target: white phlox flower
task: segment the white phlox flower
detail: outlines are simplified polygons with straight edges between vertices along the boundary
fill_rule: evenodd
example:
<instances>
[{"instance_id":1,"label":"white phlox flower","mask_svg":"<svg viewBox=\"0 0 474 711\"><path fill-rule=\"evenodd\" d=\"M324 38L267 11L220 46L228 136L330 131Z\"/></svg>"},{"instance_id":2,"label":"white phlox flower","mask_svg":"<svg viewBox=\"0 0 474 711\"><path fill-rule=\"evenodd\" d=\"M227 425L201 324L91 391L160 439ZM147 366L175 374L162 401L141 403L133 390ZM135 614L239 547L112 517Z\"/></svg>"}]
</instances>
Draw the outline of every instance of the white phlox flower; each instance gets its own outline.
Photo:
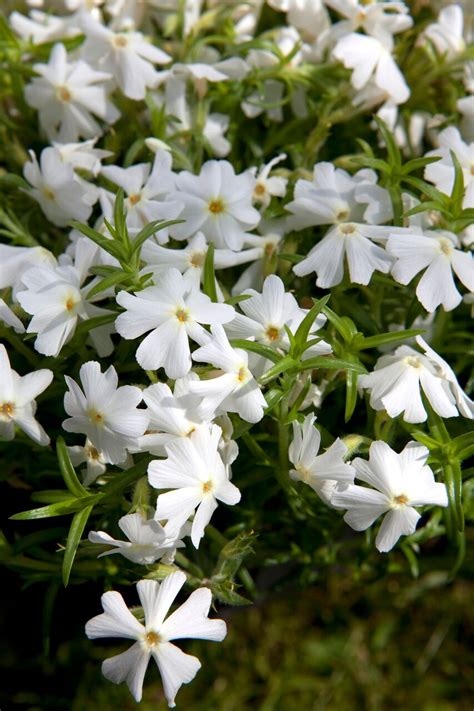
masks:
<instances>
[{"instance_id":1,"label":"white phlox flower","mask_svg":"<svg viewBox=\"0 0 474 711\"><path fill-rule=\"evenodd\" d=\"M361 387L370 391L370 406L376 410L384 410L393 418L403 413L403 418L406 422L417 423L426 421L427 415L421 396L421 390L435 412L443 418L458 416L457 400L450 383L446 377L440 377L439 364L430 357L422 354L410 347L405 345L397 348L393 355L385 355L378 359L374 372L359 377L359 383Z\"/></svg>"},{"instance_id":2,"label":"white phlox flower","mask_svg":"<svg viewBox=\"0 0 474 711\"><path fill-rule=\"evenodd\" d=\"M195 361L209 363L220 369L222 374L218 373L208 379L189 383L190 392L199 395L203 398L200 410L203 417L212 417L216 413L236 412L244 420L254 423L262 419L267 404L258 384L249 368L248 353L242 349L232 348L222 326L216 325L211 328L212 338L210 342L194 351L192 356Z\"/></svg>"},{"instance_id":3,"label":"white phlox flower","mask_svg":"<svg viewBox=\"0 0 474 711\"><path fill-rule=\"evenodd\" d=\"M101 170L101 166L102 159L109 157L113 155L111 151L94 148L98 138L94 138L86 141L74 143L59 143L53 142L53 146L59 153L65 163L70 163L76 169L81 169L86 171L97 177Z\"/></svg>"},{"instance_id":4,"label":"white phlox flower","mask_svg":"<svg viewBox=\"0 0 474 711\"><path fill-rule=\"evenodd\" d=\"M348 509L343 519L356 531L367 530L381 515L386 514L376 537L375 545L380 552L387 552L392 549L402 535L411 535L415 530L420 516L415 507L434 505L445 507L448 505L446 486L441 483L436 483L431 469L426 464L429 453L428 449L414 442L410 442L399 454L390 448L388 444L382 441L376 441L371 444L369 452L369 462L358 457L351 463L356 471L356 478L367 484L372 488L349 484L343 491L335 491L331 500L333 505Z\"/></svg>"},{"instance_id":5,"label":"white phlox flower","mask_svg":"<svg viewBox=\"0 0 474 711\"><path fill-rule=\"evenodd\" d=\"M285 292L283 281L276 275L270 275L265 280L261 294L251 289L244 291L250 298L241 301L239 305L244 314L236 314L233 320L225 325L225 332L232 338L249 338L272 348L288 351L290 347L290 342L285 326L294 333L306 315L308 311L299 307L293 294ZM322 340L306 350L303 355L303 359L331 352L331 346ZM272 364L267 360L256 354L250 354L250 361L257 366L251 370L256 374L262 372ZM318 315L313 324L308 338L311 339L317 336L317 331L324 325L326 318L322 315Z\"/></svg>"},{"instance_id":6,"label":"white phlox flower","mask_svg":"<svg viewBox=\"0 0 474 711\"><path fill-rule=\"evenodd\" d=\"M403 75L392 56L390 47L388 47L377 38L356 33L351 33L341 38L337 43L332 53L334 58L342 62L346 68L352 69L351 83L356 90L360 90L372 79L379 88L385 92L395 104L404 104L410 96L410 91Z\"/></svg>"},{"instance_id":7,"label":"white phlox flower","mask_svg":"<svg viewBox=\"0 0 474 711\"><path fill-rule=\"evenodd\" d=\"M402 2L359 2L355 0L325 0L325 4L342 16L347 19L335 23L329 30L330 35L339 38L363 28L366 35L376 38L390 51L393 46L393 36L412 27L413 21L408 12L407 6Z\"/></svg>"},{"instance_id":8,"label":"white phlox flower","mask_svg":"<svg viewBox=\"0 0 474 711\"><path fill-rule=\"evenodd\" d=\"M188 243L183 249L172 249L163 247L155 241L155 236L145 242L141 251L141 258L146 264L143 270L144 274L152 272L154 280L159 282L161 273L171 267L175 267L183 274L183 278L198 289L202 282L204 266L208 248L208 242L202 232L197 232L193 237L189 238ZM253 261L260 253L254 248L236 252L232 250L216 248L214 252L214 266L216 270L227 268ZM162 231L157 234L158 240Z\"/></svg>"},{"instance_id":9,"label":"white phlox flower","mask_svg":"<svg viewBox=\"0 0 474 711\"><path fill-rule=\"evenodd\" d=\"M432 42L438 52L447 58L451 59L465 50L466 44L463 34L463 28L464 22L462 5L458 4L453 4L442 8L440 11L437 22L428 25L420 37L420 42L427 39Z\"/></svg>"},{"instance_id":10,"label":"white phlox flower","mask_svg":"<svg viewBox=\"0 0 474 711\"><path fill-rule=\"evenodd\" d=\"M231 320L234 316L234 309L229 305L213 303L208 296L195 289L176 268L170 268L160 275L160 280L157 285L148 287L134 295L121 291L117 296L117 301L126 311L118 316L115 326L118 332L123 338L134 339L151 330L137 349L136 358L141 367L147 370L155 370L163 366L168 377L175 379L182 377L188 373L191 367L191 360L189 338L201 344L209 340L210 336L201 324L220 324Z\"/></svg>"},{"instance_id":11,"label":"white phlox flower","mask_svg":"<svg viewBox=\"0 0 474 711\"><path fill-rule=\"evenodd\" d=\"M381 224L391 219L393 215L389 194L386 190L377 185L377 175L373 170L363 169L352 175L328 162L321 162L314 165L312 181L301 179L297 180L294 191L294 199L284 206L292 214L288 219L288 228L298 230L311 226L330 224L357 223Z\"/></svg>"},{"instance_id":12,"label":"white phlox flower","mask_svg":"<svg viewBox=\"0 0 474 711\"><path fill-rule=\"evenodd\" d=\"M74 263L66 255L62 255L60 265L56 267L47 266L33 267L22 275L23 291L18 292L16 298L24 310L32 316L27 329L27 333L36 333L35 349L44 355L57 356L63 347L73 336L78 322L112 313L108 310L97 306L93 302L108 295L105 291L89 300L88 292L95 282L84 283L88 276L90 265L89 258L96 252L95 247L90 251L88 241L81 242L77 246ZM114 350L110 336L114 326L110 324L91 329L89 335L94 346L101 357L109 354Z\"/></svg>"},{"instance_id":13,"label":"white phlox flower","mask_svg":"<svg viewBox=\"0 0 474 711\"><path fill-rule=\"evenodd\" d=\"M171 169L172 159L168 151L160 150L156 153L152 168L149 164L137 164L127 168L122 168L115 166L105 166L101 172L103 176L123 189L126 195L125 204L127 225L131 231L138 231L151 222L157 220L168 220L177 218L184 206L181 202L167 199L168 194L173 190L175 176ZM155 234L160 243L168 242L168 230L160 230Z\"/></svg>"},{"instance_id":14,"label":"white phlox flower","mask_svg":"<svg viewBox=\"0 0 474 711\"><path fill-rule=\"evenodd\" d=\"M170 198L184 203L184 211L178 216L185 222L170 227L170 234L177 239L185 239L200 231L219 248L227 247L237 251L241 249L247 232L255 227L260 220L260 213L251 205L255 180L247 171L237 176L230 162L212 160L203 164L200 174L196 176L184 170L176 177L176 192L170 194Z\"/></svg>"},{"instance_id":15,"label":"white phlox flower","mask_svg":"<svg viewBox=\"0 0 474 711\"><path fill-rule=\"evenodd\" d=\"M72 463L74 467L86 464L86 468L82 470L84 486L88 486L94 482L97 478L105 473L106 469L106 461L102 453L96 449L90 440L87 437L84 446L70 446L67 448Z\"/></svg>"},{"instance_id":16,"label":"white phlox flower","mask_svg":"<svg viewBox=\"0 0 474 711\"><path fill-rule=\"evenodd\" d=\"M56 259L50 251L42 247L23 247L11 245L0 244L0 289L12 288L14 297L19 288L21 288L21 280L24 273L35 266L49 266L53 267L57 265Z\"/></svg>"},{"instance_id":17,"label":"white phlox flower","mask_svg":"<svg viewBox=\"0 0 474 711\"><path fill-rule=\"evenodd\" d=\"M15 439L15 427L19 427L28 436L40 445L45 446L49 444L50 438L35 418L36 408L35 398L43 392L49 386L53 379L53 372L48 369L43 369L21 376L11 367L7 351L4 345L0 343L0 438L7 441Z\"/></svg>"},{"instance_id":18,"label":"white phlox flower","mask_svg":"<svg viewBox=\"0 0 474 711\"><path fill-rule=\"evenodd\" d=\"M166 456L165 444L182 437L189 437L198 427L205 426L199 410L201 398L189 392L189 383L200 378L191 371L188 375L175 381L174 393L166 383L156 383L151 385L143 391L143 398L149 417L149 424L146 432L138 441L139 451L146 451L157 456Z\"/></svg>"},{"instance_id":19,"label":"white phlox flower","mask_svg":"<svg viewBox=\"0 0 474 711\"><path fill-rule=\"evenodd\" d=\"M117 85L128 98L136 100L141 100L145 98L147 89L156 87L160 79L160 74L154 68L153 64L165 64L171 61L171 57L163 51L146 40L140 32L114 32L86 14L82 14L81 24L87 39L81 49L84 56L99 69L112 75Z\"/></svg>"},{"instance_id":20,"label":"white phlox flower","mask_svg":"<svg viewBox=\"0 0 474 711\"><path fill-rule=\"evenodd\" d=\"M84 61L68 62L67 53L63 44L56 44L52 50L48 64L34 64L33 68L40 77L32 79L31 83L25 87L25 101L38 111L40 125L50 140L54 139L63 142L73 142L81 138L94 138L102 134L102 130L94 115L110 125L119 118L120 113L107 97L107 90L105 84L110 78L109 74L97 71Z\"/></svg>"},{"instance_id":21,"label":"white phlox flower","mask_svg":"<svg viewBox=\"0 0 474 711\"><path fill-rule=\"evenodd\" d=\"M232 295L239 295L247 288L261 289L266 275L266 265L275 257L278 252L280 244L284 236L284 228L281 223L278 227L270 226L267 231L262 222L262 235L250 234L246 235L244 244L251 249L245 250L249 257L252 256L252 264L244 270L232 288Z\"/></svg>"},{"instance_id":22,"label":"white phlox flower","mask_svg":"<svg viewBox=\"0 0 474 711\"><path fill-rule=\"evenodd\" d=\"M102 374L99 362L89 361L81 366L79 373L83 391L70 376L65 376L68 391L64 398L64 409L70 417L63 422L63 428L68 432L85 434L93 445L102 455L106 463L119 464L127 460L127 447L136 447L137 438L143 435L148 425L149 418L146 412L137 408L142 399L142 391L137 386L118 386L118 377L115 369L112 365Z\"/></svg>"},{"instance_id":23,"label":"white phlox flower","mask_svg":"<svg viewBox=\"0 0 474 711\"><path fill-rule=\"evenodd\" d=\"M114 554L120 554L135 564L149 565L159 560L165 559L168 564L173 559L176 549L184 546L181 540L176 538L175 530L162 525L154 519L146 520L139 512L122 516L117 523L119 527L129 540L125 541L115 539L103 531L89 531L88 540L93 543L112 546L113 547L99 554L98 558Z\"/></svg>"},{"instance_id":24,"label":"white phlox flower","mask_svg":"<svg viewBox=\"0 0 474 711\"><path fill-rule=\"evenodd\" d=\"M263 208L267 208L270 203L272 196L285 197L288 179L280 176L269 176L272 168L287 157L283 152L258 169L255 167L250 168L249 171L255 178L255 186L253 192L253 198L255 203L261 204Z\"/></svg>"},{"instance_id":25,"label":"white phlox flower","mask_svg":"<svg viewBox=\"0 0 474 711\"><path fill-rule=\"evenodd\" d=\"M9 22L14 32L25 40L29 40L35 45L50 42L79 34L80 30L69 23L67 17L54 15L49 12L45 12L36 9L32 9L27 17L16 11L12 12L9 18Z\"/></svg>"},{"instance_id":26,"label":"white phlox flower","mask_svg":"<svg viewBox=\"0 0 474 711\"><path fill-rule=\"evenodd\" d=\"M307 415L301 425L297 420L293 421L293 439L288 451L288 456L295 468L289 470L290 477L294 480L303 482L311 487L325 503L331 505L331 497L338 483L341 487L354 483L354 468L349 464L343 463L348 450L346 446L338 437L324 453L318 454L320 448L321 436L318 430L314 425L316 419L315 415Z\"/></svg>"},{"instance_id":27,"label":"white phlox flower","mask_svg":"<svg viewBox=\"0 0 474 711\"><path fill-rule=\"evenodd\" d=\"M186 575L180 571L168 576L160 583L150 580L142 580L137 583L137 589L144 612L144 624L140 623L126 606L122 596L116 591L106 592L101 599L104 612L88 621L86 625L86 634L90 640L105 637L116 637L135 640L134 644L125 652L105 660L102 665L102 672L107 679L115 683L126 682L136 702L141 701L144 675L151 657L155 660L161 675L165 695L170 708L175 708L175 695L183 683L189 683L195 676L201 665L196 657L186 654L173 644L173 640L191 638L222 641L226 635L226 626L224 620L207 618L212 598L211 590L204 588L196 589L184 603L165 619L178 593L186 581Z\"/></svg>"},{"instance_id":28,"label":"white phlox flower","mask_svg":"<svg viewBox=\"0 0 474 711\"><path fill-rule=\"evenodd\" d=\"M469 144L464 142L457 127L451 126L442 131L437 138L439 146L426 154L426 157L440 157L439 161L426 165L424 172L424 178L435 185L437 189L446 194L451 196L455 178L455 170L451 155L452 150L460 164L463 174L465 191L463 202L463 208L474 208L474 142Z\"/></svg>"},{"instance_id":29,"label":"white phlox flower","mask_svg":"<svg viewBox=\"0 0 474 711\"><path fill-rule=\"evenodd\" d=\"M65 226L73 219L83 222L87 222L98 195L96 188L77 177L71 164L64 162L58 150L53 147L47 147L42 151L39 164L34 153L30 151L31 160L24 165L23 172L25 178L33 188L27 191L39 204L47 218L54 224L61 227Z\"/></svg>"},{"instance_id":30,"label":"white phlox flower","mask_svg":"<svg viewBox=\"0 0 474 711\"><path fill-rule=\"evenodd\" d=\"M314 40L318 34L322 32L330 26L329 14L321 0L267 0L269 6L276 10L287 13L287 24L299 30L310 40Z\"/></svg>"},{"instance_id":31,"label":"white phlox flower","mask_svg":"<svg viewBox=\"0 0 474 711\"><path fill-rule=\"evenodd\" d=\"M158 489L174 489L158 495L155 518L160 521L166 519L172 526L179 528L194 514L191 531L191 540L194 546L198 548L205 529L220 501L229 505L235 505L240 501L241 495L239 490L230 480L229 467L225 465L220 454L219 447L222 431L218 425L196 429L188 438L180 438L165 445L168 459L151 461L148 468L148 478L151 485Z\"/></svg>"},{"instance_id":32,"label":"white phlox flower","mask_svg":"<svg viewBox=\"0 0 474 711\"><path fill-rule=\"evenodd\" d=\"M0 322L14 329L18 333L25 333L25 328L22 322L3 299L0 297Z\"/></svg>"},{"instance_id":33,"label":"white phlox flower","mask_svg":"<svg viewBox=\"0 0 474 711\"><path fill-rule=\"evenodd\" d=\"M450 390L454 397L460 414L469 419L474 419L474 402L468 397L460 386L453 370L447 362L429 346L421 336L417 336L415 340L418 346L422 349L425 354L437 367L437 375L446 381Z\"/></svg>"},{"instance_id":34,"label":"white phlox flower","mask_svg":"<svg viewBox=\"0 0 474 711\"><path fill-rule=\"evenodd\" d=\"M453 272L469 291L474 291L474 263L472 254L459 249L459 241L455 234L444 231L439 231L393 228L387 243L387 252L397 259L391 270L394 279L400 283L407 284L419 273L425 270L416 287L416 294L419 301L428 312L432 312L441 304L446 312L453 309L461 302L462 297L456 287L453 276Z\"/></svg>"}]
</instances>

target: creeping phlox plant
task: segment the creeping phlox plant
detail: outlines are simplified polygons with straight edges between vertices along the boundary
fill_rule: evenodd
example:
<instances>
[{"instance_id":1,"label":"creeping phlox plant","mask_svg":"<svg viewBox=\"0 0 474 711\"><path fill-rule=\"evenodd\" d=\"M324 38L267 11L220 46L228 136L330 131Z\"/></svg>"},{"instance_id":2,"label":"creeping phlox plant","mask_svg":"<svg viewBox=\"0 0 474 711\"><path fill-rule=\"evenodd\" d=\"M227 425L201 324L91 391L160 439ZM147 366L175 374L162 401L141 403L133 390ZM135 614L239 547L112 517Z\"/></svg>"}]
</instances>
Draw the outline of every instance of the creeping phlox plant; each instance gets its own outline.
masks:
<instances>
[{"instance_id":1,"label":"creeping phlox plant","mask_svg":"<svg viewBox=\"0 0 474 711\"><path fill-rule=\"evenodd\" d=\"M157 662L170 708L181 685L194 679L201 663L174 643L187 637L222 642L227 626L209 606L249 604L260 593L254 579L263 569L278 565L279 585L315 585L329 565L346 566L360 576L386 575L407 565L413 576L435 565L432 554L445 551L441 565L448 579L463 565L465 519L472 512L473 468L464 463L474 452L470 325L474 286L472 244L474 237L474 54L463 31L463 9L454 3L438 11L425 4L347 0L169 0L165 3L118 0L35 2L27 15L18 10L0 21L0 445L5 483L23 487L36 505L13 515L14 532L2 538L0 559L31 582L46 582L53 590L93 579L106 590L84 632L91 639L114 637L132 642L102 663L103 676L115 683L125 682L138 702L150 658ZM184 585L190 593L174 611L170 610Z\"/></svg>"}]
</instances>

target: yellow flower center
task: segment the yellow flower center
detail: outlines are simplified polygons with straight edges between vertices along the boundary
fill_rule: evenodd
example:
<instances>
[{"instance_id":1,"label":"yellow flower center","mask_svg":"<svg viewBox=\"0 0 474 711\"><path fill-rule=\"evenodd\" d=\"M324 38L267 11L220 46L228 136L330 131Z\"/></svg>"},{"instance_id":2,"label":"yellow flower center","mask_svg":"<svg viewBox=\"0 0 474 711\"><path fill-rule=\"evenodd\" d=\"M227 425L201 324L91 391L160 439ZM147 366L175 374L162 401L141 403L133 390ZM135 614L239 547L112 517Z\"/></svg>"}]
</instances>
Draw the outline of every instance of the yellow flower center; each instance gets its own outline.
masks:
<instances>
[{"instance_id":1,"label":"yellow flower center","mask_svg":"<svg viewBox=\"0 0 474 711\"><path fill-rule=\"evenodd\" d=\"M113 38L113 43L115 47L120 48L124 48L128 46L128 39L125 35L121 34L119 34Z\"/></svg>"},{"instance_id":2,"label":"yellow flower center","mask_svg":"<svg viewBox=\"0 0 474 711\"><path fill-rule=\"evenodd\" d=\"M129 202L132 206L137 204L141 199L141 195L139 194L133 194L129 196Z\"/></svg>"},{"instance_id":3,"label":"yellow flower center","mask_svg":"<svg viewBox=\"0 0 474 711\"><path fill-rule=\"evenodd\" d=\"M349 216L349 210L347 209L343 209L338 212L336 216L336 220L339 222L344 222Z\"/></svg>"},{"instance_id":4,"label":"yellow flower center","mask_svg":"<svg viewBox=\"0 0 474 711\"><path fill-rule=\"evenodd\" d=\"M348 235L353 234L356 230L356 226L351 223L347 223L345 224L340 225L340 230L343 234Z\"/></svg>"},{"instance_id":5,"label":"yellow flower center","mask_svg":"<svg viewBox=\"0 0 474 711\"><path fill-rule=\"evenodd\" d=\"M201 267L203 264L205 260L205 255L201 252L197 252L192 254L190 261L191 266L197 268Z\"/></svg>"},{"instance_id":6,"label":"yellow flower center","mask_svg":"<svg viewBox=\"0 0 474 711\"><path fill-rule=\"evenodd\" d=\"M42 186L42 192L44 197L49 200L54 200L55 198L55 194L52 189L46 186Z\"/></svg>"},{"instance_id":7,"label":"yellow flower center","mask_svg":"<svg viewBox=\"0 0 474 711\"><path fill-rule=\"evenodd\" d=\"M405 494L401 494L399 495L394 497L394 502L398 505L404 505L408 504L408 498Z\"/></svg>"},{"instance_id":8,"label":"yellow flower center","mask_svg":"<svg viewBox=\"0 0 474 711\"><path fill-rule=\"evenodd\" d=\"M245 366L241 366L238 371L237 376L238 381L242 383L243 382L247 379L248 371L248 370Z\"/></svg>"},{"instance_id":9,"label":"yellow flower center","mask_svg":"<svg viewBox=\"0 0 474 711\"><path fill-rule=\"evenodd\" d=\"M162 641L160 636L157 632L153 631L150 631L145 634L145 641L147 645L151 647L155 646Z\"/></svg>"},{"instance_id":10,"label":"yellow flower center","mask_svg":"<svg viewBox=\"0 0 474 711\"><path fill-rule=\"evenodd\" d=\"M8 402L3 404L0 407L0 412L3 416L11 418L13 416L14 412L14 406L12 403Z\"/></svg>"},{"instance_id":11,"label":"yellow flower center","mask_svg":"<svg viewBox=\"0 0 474 711\"><path fill-rule=\"evenodd\" d=\"M73 311L75 304L74 298L70 297L66 300L65 305L66 310L70 312Z\"/></svg>"},{"instance_id":12,"label":"yellow flower center","mask_svg":"<svg viewBox=\"0 0 474 711\"><path fill-rule=\"evenodd\" d=\"M269 326L266 330L265 334L268 340L272 341L273 342L277 340L278 340L280 333L279 329L277 327L273 326Z\"/></svg>"},{"instance_id":13,"label":"yellow flower center","mask_svg":"<svg viewBox=\"0 0 474 711\"><path fill-rule=\"evenodd\" d=\"M105 421L105 418L103 414L99 412L94 408L93 408L88 411L88 415L91 421L96 424L99 425L103 425Z\"/></svg>"},{"instance_id":14,"label":"yellow flower center","mask_svg":"<svg viewBox=\"0 0 474 711\"><path fill-rule=\"evenodd\" d=\"M420 362L417 357L413 356L409 356L404 359L406 364L413 368L420 369L422 366Z\"/></svg>"},{"instance_id":15,"label":"yellow flower center","mask_svg":"<svg viewBox=\"0 0 474 711\"><path fill-rule=\"evenodd\" d=\"M65 86L62 86L58 87L57 92L58 97L61 101L68 102L72 99L72 95L69 89Z\"/></svg>"},{"instance_id":16,"label":"yellow flower center","mask_svg":"<svg viewBox=\"0 0 474 711\"><path fill-rule=\"evenodd\" d=\"M208 493L212 491L213 487L213 482L210 480L208 480L208 481L202 484L202 487L203 493Z\"/></svg>"},{"instance_id":17,"label":"yellow flower center","mask_svg":"<svg viewBox=\"0 0 474 711\"><path fill-rule=\"evenodd\" d=\"M254 189L254 192L255 196L260 197L265 194L266 190L265 186L261 183L257 183Z\"/></svg>"},{"instance_id":18,"label":"yellow flower center","mask_svg":"<svg viewBox=\"0 0 474 711\"><path fill-rule=\"evenodd\" d=\"M217 198L212 200L208 203L208 208L211 213L215 215L223 213L225 209L224 203L221 198Z\"/></svg>"},{"instance_id":19,"label":"yellow flower center","mask_svg":"<svg viewBox=\"0 0 474 711\"><path fill-rule=\"evenodd\" d=\"M446 239L442 239L438 242L440 242L440 248L442 253L448 256L453 252L453 246L451 242Z\"/></svg>"},{"instance_id":20,"label":"yellow flower center","mask_svg":"<svg viewBox=\"0 0 474 711\"><path fill-rule=\"evenodd\" d=\"M186 322L188 319L188 313L185 309L179 308L176 312L176 316L178 320L182 323Z\"/></svg>"}]
</instances>

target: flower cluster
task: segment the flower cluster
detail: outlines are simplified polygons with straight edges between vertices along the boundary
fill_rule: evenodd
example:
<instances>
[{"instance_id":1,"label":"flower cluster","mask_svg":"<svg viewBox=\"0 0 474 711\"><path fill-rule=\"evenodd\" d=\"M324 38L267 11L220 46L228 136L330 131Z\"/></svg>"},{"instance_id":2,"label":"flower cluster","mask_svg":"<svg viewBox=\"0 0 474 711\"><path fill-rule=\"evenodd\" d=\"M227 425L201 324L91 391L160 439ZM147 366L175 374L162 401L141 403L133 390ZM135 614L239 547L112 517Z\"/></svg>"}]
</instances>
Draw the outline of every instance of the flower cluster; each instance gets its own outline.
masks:
<instances>
[{"instance_id":1,"label":"flower cluster","mask_svg":"<svg viewBox=\"0 0 474 711\"><path fill-rule=\"evenodd\" d=\"M280 524L264 518L270 509L293 513L302 527L307 511L308 527L298 563L311 558L304 549L325 536L326 546L350 535L350 545L365 545L343 525L365 532L382 517L374 547L385 554L398 544L410 560L424 541L444 533L458 545L463 522L461 463L472 453L474 404L469 395L468 353L469 305L473 303L474 119L472 64L468 64L461 6L450 5L428 21L402 2L342 0L276 0L224 3L189 0L158 3L65 0L55 4L32 2L28 15L14 10L5 26L5 67L19 80L0 84L7 106L0 133L7 147L0 204L0 437L14 453L32 439L46 478L57 468L52 438L68 492L45 490L38 498L47 506L15 515L22 520L73 514L62 566L65 584L86 557L119 586L136 580L141 609L129 611L120 592L111 589L102 596L103 613L86 623L88 638L119 637L134 641L129 650L103 661L103 676L115 683L125 682L138 702L150 656L156 661L170 708L181 685L194 679L201 662L172 643L185 638L222 641L227 632L224 620L207 618L211 603L244 604L236 580L254 530L274 546ZM259 566L290 559L288 535L282 530L279 556L255 552ZM187 601L166 617L185 582L194 589ZM240 578L250 597L256 590L247 570ZM108 567L111 553L124 564Z\"/></svg>"}]
</instances>

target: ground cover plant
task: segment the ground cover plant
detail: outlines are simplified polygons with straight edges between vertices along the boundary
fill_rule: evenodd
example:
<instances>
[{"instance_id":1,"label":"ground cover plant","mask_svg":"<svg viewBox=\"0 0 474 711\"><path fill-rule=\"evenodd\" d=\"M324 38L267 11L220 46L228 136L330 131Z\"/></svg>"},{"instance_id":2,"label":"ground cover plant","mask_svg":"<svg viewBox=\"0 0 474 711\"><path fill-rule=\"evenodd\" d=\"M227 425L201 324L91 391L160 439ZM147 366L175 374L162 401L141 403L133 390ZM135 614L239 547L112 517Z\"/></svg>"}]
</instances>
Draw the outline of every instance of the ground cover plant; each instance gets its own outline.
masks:
<instances>
[{"instance_id":1,"label":"ground cover plant","mask_svg":"<svg viewBox=\"0 0 474 711\"><path fill-rule=\"evenodd\" d=\"M26 626L41 638L43 659L30 662L33 675L73 667L75 653L87 667L73 679L74 694L21 688L11 672L5 706L32 708L108 708L109 703L193 707L286 709L292 693L303 708L340 708L347 697L356 709L431 703L415 691L423 678L441 710L468 691L467 672L432 662L441 647L456 655L460 616L451 606L467 610L465 580L471 568L467 552L473 513L472 343L474 204L474 55L460 5L339 0L174 1L66 0L9 4L0 20L0 447L4 517L0 555L13 591L19 587L36 612ZM412 699L382 682L395 632L405 635L418 608L423 631L431 620L434 630L417 654L406 653ZM69 641L55 629L55 620L73 618ZM15 650L0 653L10 671L21 663ZM359 644L367 675L354 671ZM378 622L357 623L358 609ZM285 633L274 619L293 617ZM272 674L264 655L280 660ZM298 660L278 650L298 647ZM395 664L394 685L404 677ZM352 602L345 612L341 589ZM331 672L341 655L341 673Z\"/></svg>"}]
</instances>

